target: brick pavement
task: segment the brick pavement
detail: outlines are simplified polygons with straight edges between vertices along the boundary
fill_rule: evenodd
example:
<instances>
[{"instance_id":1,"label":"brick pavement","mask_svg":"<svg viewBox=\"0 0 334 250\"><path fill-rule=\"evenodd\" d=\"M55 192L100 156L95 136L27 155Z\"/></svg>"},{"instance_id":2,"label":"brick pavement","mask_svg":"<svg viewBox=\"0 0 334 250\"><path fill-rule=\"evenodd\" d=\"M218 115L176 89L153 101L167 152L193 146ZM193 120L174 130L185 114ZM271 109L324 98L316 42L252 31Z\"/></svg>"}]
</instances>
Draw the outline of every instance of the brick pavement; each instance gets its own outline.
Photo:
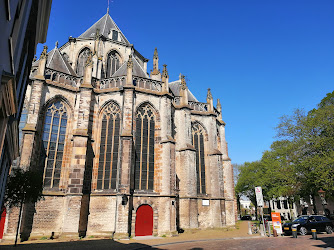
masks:
<instances>
[{"instance_id":1,"label":"brick pavement","mask_svg":"<svg viewBox=\"0 0 334 250\"><path fill-rule=\"evenodd\" d=\"M45 240L29 241L19 244L17 248L22 249L67 249L71 250L80 249L130 249L281 249L317 249L321 248L328 249L334 248L334 235L318 234L319 240L312 240L310 235L304 236L300 236L296 239L289 236L273 238L246 235L248 231L247 222L239 222L236 229L231 229L191 230L179 235L178 237L171 237L141 240L140 238L127 240L96 239L88 238L80 240L70 239ZM0 249L12 249L12 242L0 243Z\"/></svg>"}]
</instances>

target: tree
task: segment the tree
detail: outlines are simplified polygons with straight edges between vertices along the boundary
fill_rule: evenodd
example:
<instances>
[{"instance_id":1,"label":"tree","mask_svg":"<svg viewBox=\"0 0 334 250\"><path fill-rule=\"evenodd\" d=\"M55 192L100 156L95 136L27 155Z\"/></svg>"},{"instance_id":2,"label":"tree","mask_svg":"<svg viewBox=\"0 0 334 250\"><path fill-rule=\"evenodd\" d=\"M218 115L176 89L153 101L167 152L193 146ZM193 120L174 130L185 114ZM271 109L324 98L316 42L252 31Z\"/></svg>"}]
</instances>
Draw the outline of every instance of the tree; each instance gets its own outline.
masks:
<instances>
[{"instance_id":1,"label":"tree","mask_svg":"<svg viewBox=\"0 0 334 250\"><path fill-rule=\"evenodd\" d=\"M294 146L294 156L293 163L296 169L297 177L298 181L301 185L299 190L301 195L305 197L310 195L315 196L320 188L326 191L326 194L334 196L334 181L333 183L334 170L334 90L332 93L328 93L326 97L318 104L318 108L310 111L307 115L300 110L296 110L292 116L288 116L282 117L281 122L278 126L278 137L289 141Z\"/></svg>"},{"instance_id":2,"label":"tree","mask_svg":"<svg viewBox=\"0 0 334 250\"><path fill-rule=\"evenodd\" d=\"M298 109L290 116L284 116L280 118L280 122L277 127L277 136L279 140L272 143L270 150L264 152L260 161L252 162L247 162L240 168L240 172L236 187L236 195L246 195L256 206L254 190L255 186L262 186L264 198L269 199L282 196L296 200L300 197L308 198L310 195L314 198L320 189L326 190L326 195L334 196L334 121L334 92L328 93L326 97L322 99L317 108L310 111L306 114L303 110Z\"/></svg>"},{"instance_id":3,"label":"tree","mask_svg":"<svg viewBox=\"0 0 334 250\"><path fill-rule=\"evenodd\" d=\"M18 169L12 169L11 173L8 179L4 200L6 206L10 208L15 207L20 207L17 229L16 233L15 246L17 243L17 238L19 230L21 219L23 204L28 203L34 203L41 199L42 197L43 183L41 179L41 173L36 171L30 170L25 170L17 168Z\"/></svg>"}]
</instances>

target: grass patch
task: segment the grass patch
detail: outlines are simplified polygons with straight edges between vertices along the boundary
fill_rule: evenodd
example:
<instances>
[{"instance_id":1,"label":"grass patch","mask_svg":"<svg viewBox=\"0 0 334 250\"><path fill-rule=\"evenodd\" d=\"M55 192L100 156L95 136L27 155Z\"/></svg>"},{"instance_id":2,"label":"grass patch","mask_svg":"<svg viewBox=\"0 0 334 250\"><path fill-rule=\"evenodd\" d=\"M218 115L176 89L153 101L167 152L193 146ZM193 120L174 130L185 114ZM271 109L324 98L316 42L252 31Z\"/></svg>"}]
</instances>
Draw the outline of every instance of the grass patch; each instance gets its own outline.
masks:
<instances>
[{"instance_id":1,"label":"grass patch","mask_svg":"<svg viewBox=\"0 0 334 250\"><path fill-rule=\"evenodd\" d=\"M45 236L44 236L39 239L41 240L45 240L49 239Z\"/></svg>"},{"instance_id":2,"label":"grass patch","mask_svg":"<svg viewBox=\"0 0 334 250\"><path fill-rule=\"evenodd\" d=\"M160 236L162 237L166 237L165 233L164 235Z\"/></svg>"}]
</instances>

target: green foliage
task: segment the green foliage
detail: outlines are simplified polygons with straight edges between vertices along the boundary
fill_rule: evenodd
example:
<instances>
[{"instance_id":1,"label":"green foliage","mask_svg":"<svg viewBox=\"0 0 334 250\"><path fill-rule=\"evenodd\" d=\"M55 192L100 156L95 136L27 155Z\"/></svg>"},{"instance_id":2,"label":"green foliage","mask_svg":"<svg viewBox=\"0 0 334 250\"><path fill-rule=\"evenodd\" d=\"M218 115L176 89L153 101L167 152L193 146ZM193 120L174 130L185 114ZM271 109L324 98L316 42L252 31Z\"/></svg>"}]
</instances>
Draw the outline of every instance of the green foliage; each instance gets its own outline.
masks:
<instances>
[{"instance_id":1,"label":"green foliage","mask_svg":"<svg viewBox=\"0 0 334 250\"><path fill-rule=\"evenodd\" d=\"M43 185L41 178L41 174L39 172L31 170L12 169L10 176L8 178L5 195L5 205L9 207L17 207L21 205L21 203L26 203L31 202L33 203L41 199L42 195Z\"/></svg>"},{"instance_id":2,"label":"green foliage","mask_svg":"<svg viewBox=\"0 0 334 250\"><path fill-rule=\"evenodd\" d=\"M244 195L250 198L251 202L255 202L255 197L254 190L255 186L262 186L263 190L264 198L270 199L274 197L282 196L299 198L299 196L306 197L313 194L314 196L321 187L330 196L334 196L334 100L334 92L328 93L326 97L318 104L318 108L312 110L306 114L303 110L298 109L290 116L284 116L280 118L280 122L277 127L277 137L279 140L272 143L270 150L264 152L260 161L244 163L240 170L236 190L236 195Z\"/></svg>"}]
</instances>

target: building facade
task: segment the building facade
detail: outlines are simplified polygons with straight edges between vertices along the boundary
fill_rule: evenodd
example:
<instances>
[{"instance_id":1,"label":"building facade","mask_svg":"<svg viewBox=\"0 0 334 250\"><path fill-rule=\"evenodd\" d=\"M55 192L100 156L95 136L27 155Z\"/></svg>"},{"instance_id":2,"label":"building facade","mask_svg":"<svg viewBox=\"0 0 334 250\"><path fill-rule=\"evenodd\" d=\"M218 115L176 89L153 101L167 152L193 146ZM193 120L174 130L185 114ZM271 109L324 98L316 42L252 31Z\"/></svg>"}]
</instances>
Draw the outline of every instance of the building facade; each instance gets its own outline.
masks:
<instances>
[{"instance_id":1,"label":"building facade","mask_svg":"<svg viewBox=\"0 0 334 250\"><path fill-rule=\"evenodd\" d=\"M36 52L36 47L39 42L45 44L52 0L25 0L27 1L13 0L9 1L5 0L0 0L0 29L1 33L0 40L0 132L0 209L2 206L6 182L10 167L19 154L19 135L18 122L20 118L31 67L31 63Z\"/></svg>"},{"instance_id":2,"label":"building facade","mask_svg":"<svg viewBox=\"0 0 334 250\"><path fill-rule=\"evenodd\" d=\"M44 186L44 199L35 204L25 204L21 229L23 238L35 235L65 234L130 236L171 234L181 229L219 227L235 225L236 205L234 194L233 170L228 153L220 101L214 108L212 95L209 88L206 102L199 102L188 88L185 79L182 75L175 81L170 81L166 64L160 72L158 52L156 48L153 57L153 69L148 75L147 70L148 59L142 56L127 39L112 19L108 13L77 38L70 37L68 42L58 48L58 44L50 51L45 47L39 59L33 65L31 73L31 84L28 89L25 102L26 121L22 121L22 146L20 167L39 169ZM13 209L7 218L6 237L14 236L18 210Z\"/></svg>"}]
</instances>

